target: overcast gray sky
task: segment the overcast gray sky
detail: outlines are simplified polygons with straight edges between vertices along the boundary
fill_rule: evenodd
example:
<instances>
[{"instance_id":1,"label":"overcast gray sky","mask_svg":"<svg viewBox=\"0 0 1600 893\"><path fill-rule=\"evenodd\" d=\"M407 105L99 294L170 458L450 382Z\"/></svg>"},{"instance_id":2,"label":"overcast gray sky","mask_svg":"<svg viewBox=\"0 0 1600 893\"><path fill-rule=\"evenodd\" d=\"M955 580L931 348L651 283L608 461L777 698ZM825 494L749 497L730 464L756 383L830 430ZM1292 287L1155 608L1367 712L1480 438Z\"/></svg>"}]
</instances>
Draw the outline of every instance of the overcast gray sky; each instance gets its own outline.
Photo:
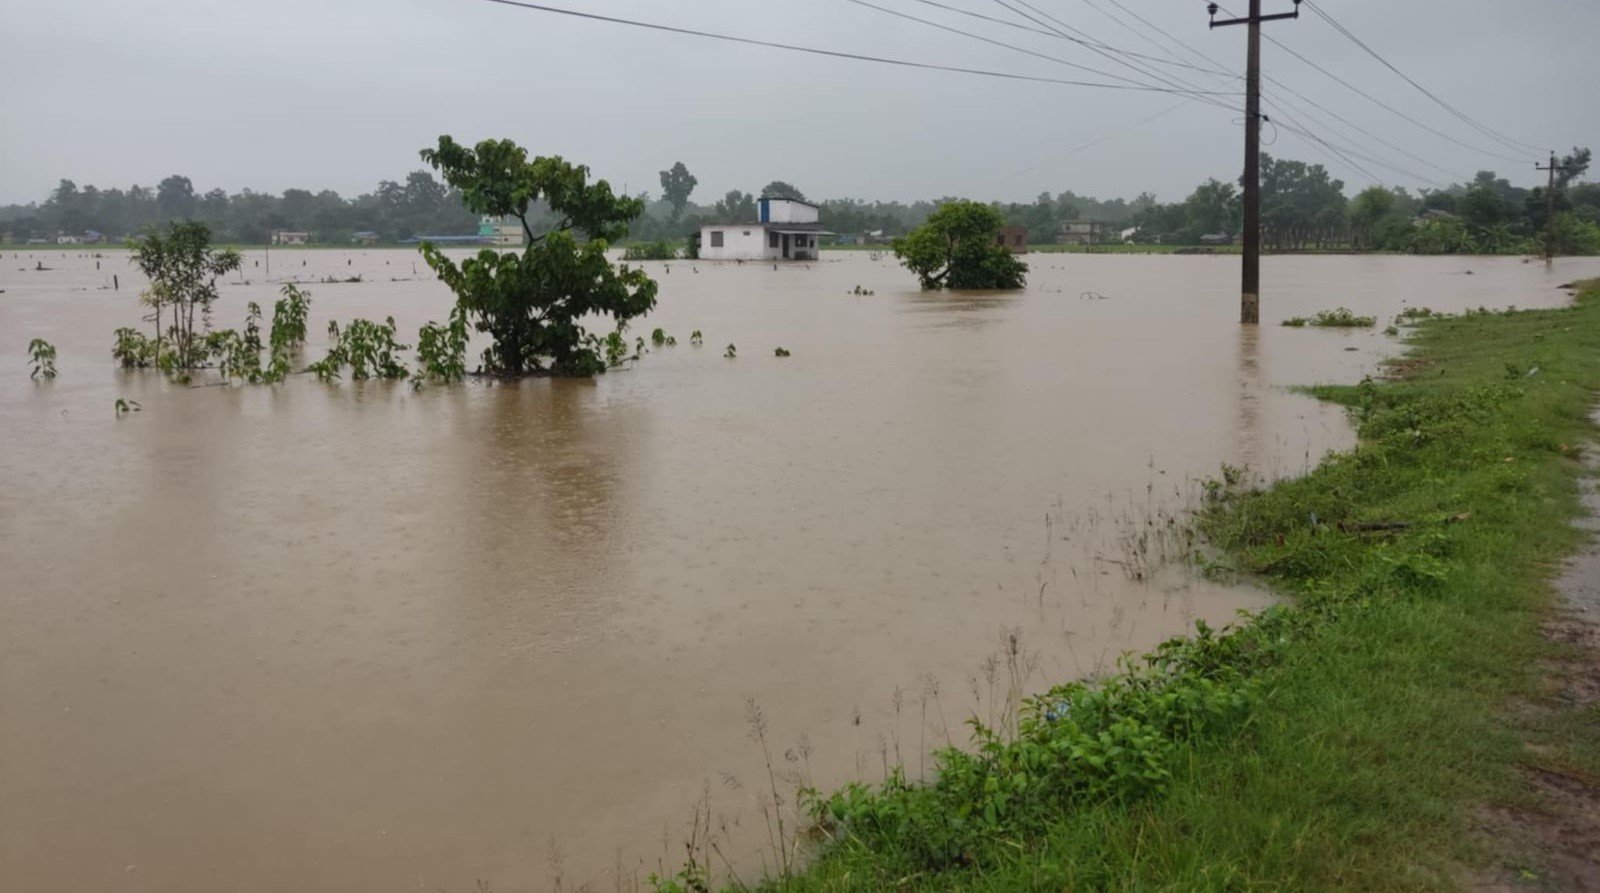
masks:
<instances>
[{"instance_id":1,"label":"overcast gray sky","mask_svg":"<svg viewBox=\"0 0 1600 893\"><path fill-rule=\"evenodd\" d=\"M559 153L632 190L660 191L656 172L682 159L699 178L698 202L783 178L813 196L909 199L947 195L1026 200L1044 191L1130 197L1145 189L1176 200L1207 176L1237 177L1241 138L1238 113L1170 95L1011 81L826 58L586 21L469 0L0 0L0 202L42 200L60 177L104 187L154 183L172 172L190 176L198 189L331 188L352 196L421 166L415 152L445 132L465 141L507 136L542 154ZM1600 0L1319 0L1320 6L1392 62L1466 114L1517 140L1554 148L1600 144L1600 97L1593 80ZM842 0L543 0L547 5L857 53L1050 77L1110 82L1108 78L907 21ZM1459 178L1487 168L1531 186L1535 151L1511 151L1435 105L1308 10L1297 20L1267 25L1271 36L1445 135L1520 161L1496 159L1409 124L1266 43L1266 72L1334 113ZM1118 4L1235 71L1243 68L1244 28L1207 30L1204 0L1030 0L1033 6L1113 47L1201 62L1131 18ZM1076 44L950 13L918 0L871 1L1125 77L1150 79ZM1419 177L1358 161L1387 183L1415 187L1447 176L1311 107L1298 121L1318 135ZM1371 181L1302 137L1279 129L1271 153L1325 163L1354 190ZM1205 89L1238 91L1240 82L1168 66L1159 70ZM998 0L940 0L950 6L1022 22ZM1264 0L1267 11L1289 10L1291 0Z\"/></svg>"}]
</instances>

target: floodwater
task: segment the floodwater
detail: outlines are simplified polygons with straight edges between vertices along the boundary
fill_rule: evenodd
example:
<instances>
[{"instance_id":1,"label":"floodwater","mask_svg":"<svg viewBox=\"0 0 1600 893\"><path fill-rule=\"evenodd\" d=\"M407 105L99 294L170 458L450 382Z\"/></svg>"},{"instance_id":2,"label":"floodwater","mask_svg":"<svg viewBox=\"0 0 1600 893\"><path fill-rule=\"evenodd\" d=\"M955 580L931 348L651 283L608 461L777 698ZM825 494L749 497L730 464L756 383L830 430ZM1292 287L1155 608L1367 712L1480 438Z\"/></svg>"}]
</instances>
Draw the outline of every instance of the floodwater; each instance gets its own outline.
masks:
<instances>
[{"instance_id":1,"label":"floodwater","mask_svg":"<svg viewBox=\"0 0 1600 893\"><path fill-rule=\"evenodd\" d=\"M1271 257L1265 263L1264 327L1235 325L1237 258L1034 255L1030 290L1017 294L924 295L889 258L834 253L811 265L648 264L662 283L659 311L634 334L662 325L679 342L603 379L424 388L378 382L323 385L303 375L280 387L179 387L113 366L112 329L139 325L139 278L119 250L90 255L49 251L0 258L0 888L35 891L470 890L480 877L500 891L617 884L678 861L696 802L711 810L731 858L748 872L771 860L759 792L770 787L748 710L760 707L782 794L801 776L821 786L877 777L898 757L917 775L925 749L963 737L963 717L1000 718L1010 693L1107 670L1119 653L1265 603L1262 592L1201 581L1160 559L1188 548L1165 531L1224 461L1270 476L1298 473L1353 437L1340 411L1286 391L1288 385L1357 379L1397 347L1380 333L1281 329L1279 319L1340 305L1388 319L1404 307L1558 306L1558 283L1600 271L1593 260L1541 265L1486 258ZM362 276L361 283L310 284L314 338L332 318L395 316L404 334L445 315L451 298L409 251L274 251L271 279ZM276 291L256 251L217 305L218 325L241 326L247 299L269 308ZM23 348L35 336L58 346L59 379L29 382ZM117 397L139 401L143 411L116 416Z\"/></svg>"}]
</instances>

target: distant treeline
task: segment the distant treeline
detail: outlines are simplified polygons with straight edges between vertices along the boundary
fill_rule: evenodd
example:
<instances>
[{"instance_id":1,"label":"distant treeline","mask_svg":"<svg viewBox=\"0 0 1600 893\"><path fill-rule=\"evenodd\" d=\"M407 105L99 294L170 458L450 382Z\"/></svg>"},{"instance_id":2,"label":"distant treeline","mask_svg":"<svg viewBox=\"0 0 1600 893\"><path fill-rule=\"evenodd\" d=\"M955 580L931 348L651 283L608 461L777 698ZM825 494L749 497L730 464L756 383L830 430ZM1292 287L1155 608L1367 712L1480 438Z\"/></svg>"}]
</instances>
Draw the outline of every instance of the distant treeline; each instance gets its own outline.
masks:
<instances>
[{"instance_id":1,"label":"distant treeline","mask_svg":"<svg viewBox=\"0 0 1600 893\"><path fill-rule=\"evenodd\" d=\"M414 171L402 181L380 181L375 191L348 199L331 190L288 189L280 195L245 190L231 195L218 188L200 194L187 176L171 175L155 186L101 189L63 180L42 203L0 206L0 240L16 242L95 232L117 242L150 226L182 219L205 221L221 243L263 243L277 230L309 233L313 244L349 244L359 232L386 244L418 236L476 233L478 220L463 204L459 194L426 171ZM1313 247L1434 253L1518 252L1535 250L1547 229L1546 189L1516 187L1492 172L1480 172L1473 181L1418 193L1372 187L1351 198L1322 165L1267 157L1262 166L1263 232L1268 247L1283 250ZM1067 223L1089 221L1099 224L1096 239L1151 244L1192 245L1236 238L1241 230L1240 190L1235 182L1209 179L1182 201L1164 204L1148 191L1133 199L1101 200L1069 192L1043 193L1032 203L993 203L1010 224L1024 226L1034 244L1056 243ZM647 212L630 227L632 240L679 241L706 223L755 221L758 196L807 197L796 185L774 180L755 194L734 189L712 204L697 204L690 199L698 180L680 163L662 174L662 196L643 195ZM1591 160L1588 148L1564 157L1556 201L1558 248L1562 253L1600 253L1600 184L1580 182ZM905 203L846 199L818 199L822 223L839 234L897 236L912 230L951 197Z\"/></svg>"}]
</instances>

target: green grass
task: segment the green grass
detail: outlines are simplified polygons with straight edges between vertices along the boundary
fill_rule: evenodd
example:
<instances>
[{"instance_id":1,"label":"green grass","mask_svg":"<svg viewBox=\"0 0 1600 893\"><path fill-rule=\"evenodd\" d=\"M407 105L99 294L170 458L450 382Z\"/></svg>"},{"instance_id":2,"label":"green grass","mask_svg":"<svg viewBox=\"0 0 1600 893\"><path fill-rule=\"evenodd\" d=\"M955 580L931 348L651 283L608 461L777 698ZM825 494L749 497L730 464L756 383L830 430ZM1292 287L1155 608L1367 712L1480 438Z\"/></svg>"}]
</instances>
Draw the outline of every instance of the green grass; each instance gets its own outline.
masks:
<instances>
[{"instance_id":1,"label":"green grass","mask_svg":"<svg viewBox=\"0 0 1600 893\"><path fill-rule=\"evenodd\" d=\"M1306 326L1340 328L1369 328L1376 325L1376 317L1359 316L1347 308L1340 307L1334 310L1322 310L1309 319L1305 317L1291 317L1282 322L1282 326L1298 328Z\"/></svg>"},{"instance_id":2,"label":"green grass","mask_svg":"<svg viewBox=\"0 0 1600 893\"><path fill-rule=\"evenodd\" d=\"M1460 888L1468 867L1497 861L1530 865L1531 854L1496 852L1496 842L1470 832L1475 807L1529 799L1517 768L1536 759L1524 742L1540 743L1537 759L1594 777L1600 716L1555 708L1535 723L1507 708L1519 698L1540 699L1539 662L1556 652L1538 630L1552 603L1547 577L1575 544L1577 453L1595 434L1586 416L1600 387L1600 284L1593 283L1572 308L1423 320L1397 380L1311 389L1351 407L1361 427L1360 447L1331 457L1305 477L1261 491L1240 489L1232 472L1216 484L1201 524L1216 549L1209 570L1262 577L1291 598L1230 632L1165 645L1157 659L1099 687L1063 686L1028 707L1016 735L984 735L972 756L946 752L934 783L848 789L812 801L826 842L803 872L766 882L774 890L1421 890ZM693 871L662 888L698 889Z\"/></svg>"}]
</instances>

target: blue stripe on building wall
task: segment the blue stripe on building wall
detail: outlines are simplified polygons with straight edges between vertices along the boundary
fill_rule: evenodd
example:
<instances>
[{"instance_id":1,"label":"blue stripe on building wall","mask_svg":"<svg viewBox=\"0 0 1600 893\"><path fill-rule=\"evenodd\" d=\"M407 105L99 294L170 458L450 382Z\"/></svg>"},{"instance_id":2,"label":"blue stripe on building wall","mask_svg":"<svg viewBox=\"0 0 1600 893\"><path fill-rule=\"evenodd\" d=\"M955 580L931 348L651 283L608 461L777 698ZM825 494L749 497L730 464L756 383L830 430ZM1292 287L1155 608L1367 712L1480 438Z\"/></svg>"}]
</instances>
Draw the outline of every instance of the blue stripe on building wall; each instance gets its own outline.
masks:
<instances>
[{"instance_id":1,"label":"blue stripe on building wall","mask_svg":"<svg viewBox=\"0 0 1600 893\"><path fill-rule=\"evenodd\" d=\"M759 199L759 222L764 224L770 222L770 199L766 198Z\"/></svg>"}]
</instances>

